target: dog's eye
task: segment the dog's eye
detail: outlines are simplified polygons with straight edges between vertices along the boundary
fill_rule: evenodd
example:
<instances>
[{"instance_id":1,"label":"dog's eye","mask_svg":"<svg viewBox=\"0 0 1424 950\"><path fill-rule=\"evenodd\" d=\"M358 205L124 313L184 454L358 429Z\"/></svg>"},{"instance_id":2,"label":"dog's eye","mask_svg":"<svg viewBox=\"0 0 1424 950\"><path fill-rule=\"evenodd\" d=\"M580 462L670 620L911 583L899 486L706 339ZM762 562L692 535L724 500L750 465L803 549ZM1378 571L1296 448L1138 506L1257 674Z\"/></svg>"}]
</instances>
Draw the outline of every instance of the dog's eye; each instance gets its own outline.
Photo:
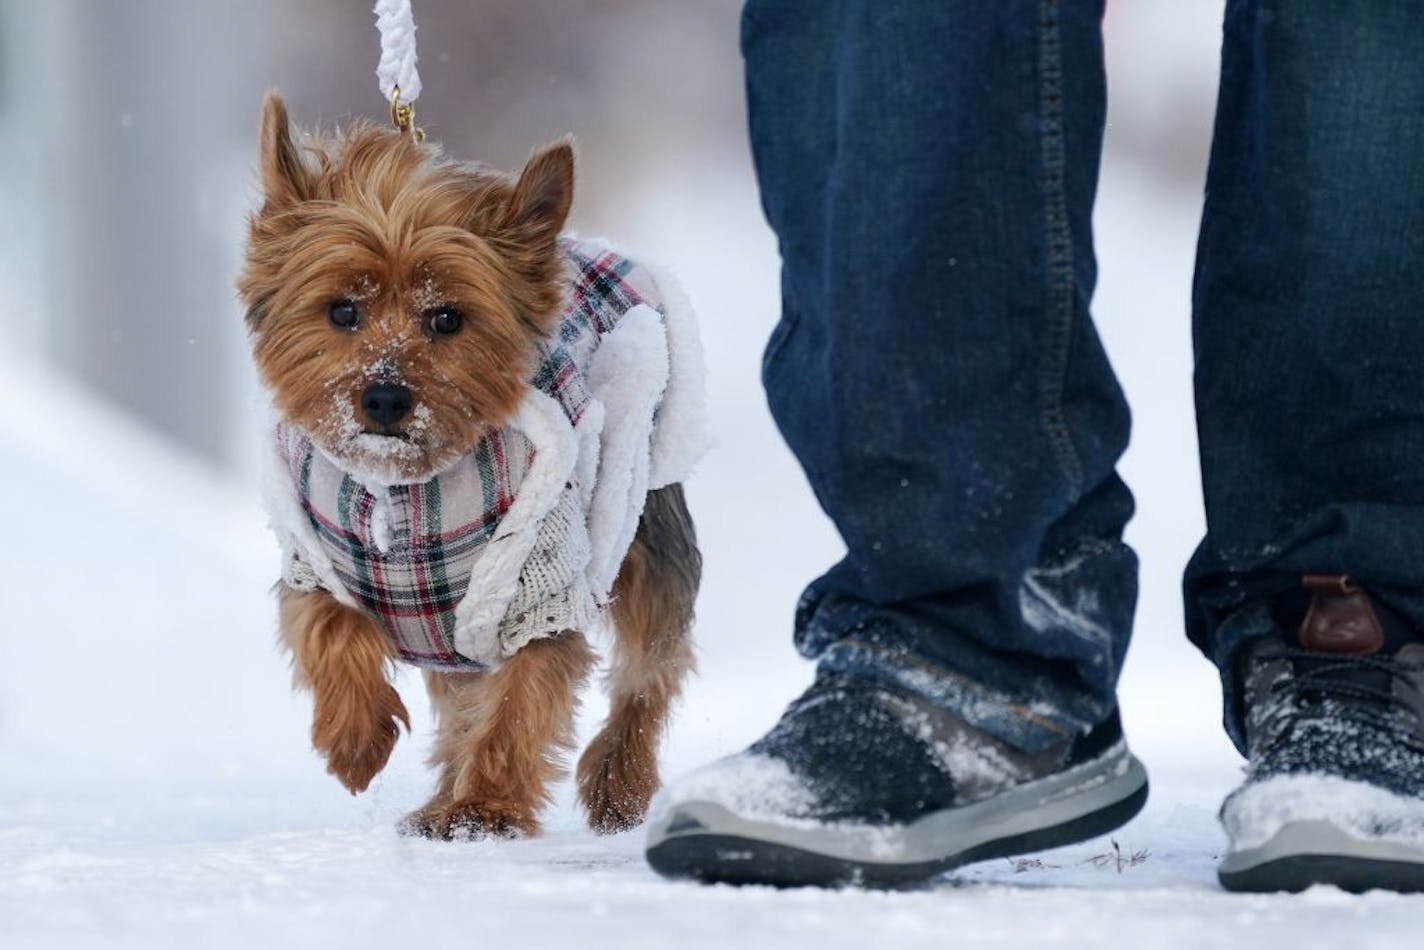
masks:
<instances>
[{"instance_id":1,"label":"dog's eye","mask_svg":"<svg viewBox=\"0 0 1424 950\"><path fill-rule=\"evenodd\" d=\"M461 328L463 321L463 315L457 308L447 306L436 308L425 313L431 332L440 335L447 335L455 333Z\"/></svg>"},{"instance_id":2,"label":"dog's eye","mask_svg":"<svg viewBox=\"0 0 1424 950\"><path fill-rule=\"evenodd\" d=\"M345 298L333 302L329 305L328 312L329 320L333 326L342 329L352 329L356 327L359 321L359 314L357 304L349 298Z\"/></svg>"}]
</instances>

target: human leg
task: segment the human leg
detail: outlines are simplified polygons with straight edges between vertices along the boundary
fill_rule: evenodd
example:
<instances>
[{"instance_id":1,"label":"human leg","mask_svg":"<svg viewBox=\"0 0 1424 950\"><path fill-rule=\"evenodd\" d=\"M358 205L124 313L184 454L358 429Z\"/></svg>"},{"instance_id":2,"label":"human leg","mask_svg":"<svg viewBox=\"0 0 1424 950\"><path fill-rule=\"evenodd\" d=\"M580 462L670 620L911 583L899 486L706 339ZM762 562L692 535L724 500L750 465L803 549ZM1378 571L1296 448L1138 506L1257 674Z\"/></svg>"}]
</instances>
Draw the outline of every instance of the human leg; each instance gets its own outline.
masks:
<instances>
[{"instance_id":1,"label":"human leg","mask_svg":"<svg viewBox=\"0 0 1424 950\"><path fill-rule=\"evenodd\" d=\"M1198 260L1194 307L1197 400L1208 533L1186 572L1188 634L1222 669L1228 732L1251 761L1250 780L1224 812L1238 857L1224 866L1224 881L1238 887L1304 886L1313 874L1348 885L1360 871L1344 871L1338 853L1311 872L1289 840L1265 848L1293 820L1344 814L1334 791L1300 792L1307 772L1396 794L1424 789L1424 691L1411 668L1424 619L1424 376L1424 170L1416 159L1424 148L1424 62L1418 57L1424 4L1377 4L1360 0L1306 5L1236 0L1227 5L1220 99ZM1359 751L1392 765L1393 778L1364 769ZM1340 850L1341 844L1305 834L1299 848ZM1313 604L1316 618L1333 617L1324 634L1305 629ZM1306 574L1349 575L1345 581L1301 583ZM1379 637L1355 635L1378 626Z\"/></svg>"},{"instance_id":2,"label":"human leg","mask_svg":"<svg viewBox=\"0 0 1424 950\"><path fill-rule=\"evenodd\" d=\"M1115 708L1114 685L1128 639L1135 594L1135 559L1119 538L1132 502L1113 467L1127 440L1127 410L1087 314L1095 273L1090 222L1104 116L1098 2L972 4L751 2L746 9L745 36L753 143L767 214L781 241L784 315L767 349L764 377L773 414L847 546L847 557L811 586L797 611L797 647L827 665L856 665L858 652L959 670L987 688L1039 705L1032 716L1013 722L988 711L978 725L1015 744L1032 746L1099 722Z\"/></svg>"},{"instance_id":3,"label":"human leg","mask_svg":"<svg viewBox=\"0 0 1424 950\"><path fill-rule=\"evenodd\" d=\"M917 4L908 0L752 0L744 10L744 37L753 146L766 213L781 242L784 313L765 355L764 377L774 417L847 545L847 557L809 587L796 614L797 648L818 662L818 681L752 754L790 769L794 783L815 785L814 807L898 827L1091 760L1117 748L1115 684L1128 639L1135 596L1135 556L1120 540L1132 499L1113 469L1127 439L1127 410L1087 314L1095 274L1090 221L1104 113L1099 1ZM775 872L765 852L742 879L832 880L835 874L920 874L967 859L980 843L940 847L938 862L902 855L899 868L874 868L839 851L840 863ZM976 775L933 753L972 748ZM656 848L679 818L667 812L650 839ZM1001 781L982 781L992 765Z\"/></svg>"}]
</instances>

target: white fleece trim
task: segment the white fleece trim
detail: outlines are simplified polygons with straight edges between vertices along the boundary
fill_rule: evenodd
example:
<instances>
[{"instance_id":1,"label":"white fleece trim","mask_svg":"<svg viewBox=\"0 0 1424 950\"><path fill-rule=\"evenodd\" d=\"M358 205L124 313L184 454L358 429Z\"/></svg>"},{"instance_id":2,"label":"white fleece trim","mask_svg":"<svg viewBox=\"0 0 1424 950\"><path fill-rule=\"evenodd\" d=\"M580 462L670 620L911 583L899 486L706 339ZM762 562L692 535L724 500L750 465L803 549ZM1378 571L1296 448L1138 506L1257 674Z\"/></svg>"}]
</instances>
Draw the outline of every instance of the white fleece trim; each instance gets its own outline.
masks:
<instances>
[{"instance_id":1,"label":"white fleece trim","mask_svg":"<svg viewBox=\"0 0 1424 950\"><path fill-rule=\"evenodd\" d=\"M456 625L452 640L459 654L494 668L504 661L499 634L500 624L518 590L520 572L535 543L541 519L551 511L574 472L578 459L578 438L560 404L554 398L538 390L530 388L509 426L522 432L534 447L534 460L492 538L486 544L470 575L469 587L455 611Z\"/></svg>"},{"instance_id":2,"label":"white fleece trim","mask_svg":"<svg viewBox=\"0 0 1424 950\"><path fill-rule=\"evenodd\" d=\"M647 496L653 417L668 383L667 343L661 316L651 307L641 303L623 315L613 330L604 336L585 371L590 391L604 406L604 427L597 477L587 516L592 554L589 569L590 588L604 604L634 536Z\"/></svg>"},{"instance_id":3,"label":"white fleece trim","mask_svg":"<svg viewBox=\"0 0 1424 950\"><path fill-rule=\"evenodd\" d=\"M698 325L690 300L677 279L668 268L628 255L651 276L657 287L663 308L669 366L668 383L661 402L652 440L648 489L652 490L686 480L712 445L706 389L706 364Z\"/></svg>"},{"instance_id":4,"label":"white fleece trim","mask_svg":"<svg viewBox=\"0 0 1424 950\"><path fill-rule=\"evenodd\" d=\"M576 427L578 459L575 474L575 483L581 508L586 512L589 508L598 476L601 440L603 436L605 420L605 409L602 403L595 398L589 400Z\"/></svg>"},{"instance_id":5,"label":"white fleece trim","mask_svg":"<svg viewBox=\"0 0 1424 950\"><path fill-rule=\"evenodd\" d=\"M282 554L283 581L293 587L291 572L293 558L299 558L315 575L321 586L346 606L359 608L359 604L341 582L330 560L316 535L300 498L288 464L279 451L279 441L274 431L266 440L267 448L262 457L259 478L262 498L271 530L276 537Z\"/></svg>"},{"instance_id":6,"label":"white fleece trim","mask_svg":"<svg viewBox=\"0 0 1424 950\"><path fill-rule=\"evenodd\" d=\"M658 303L663 311L669 363L668 383L658 410L652 441L648 489L653 490L687 480L713 444L706 389L707 369L697 318L689 297L671 269L646 258L617 241L602 236L584 237L568 231L565 236L585 244L604 248L627 259L650 277L657 291Z\"/></svg>"}]
</instances>

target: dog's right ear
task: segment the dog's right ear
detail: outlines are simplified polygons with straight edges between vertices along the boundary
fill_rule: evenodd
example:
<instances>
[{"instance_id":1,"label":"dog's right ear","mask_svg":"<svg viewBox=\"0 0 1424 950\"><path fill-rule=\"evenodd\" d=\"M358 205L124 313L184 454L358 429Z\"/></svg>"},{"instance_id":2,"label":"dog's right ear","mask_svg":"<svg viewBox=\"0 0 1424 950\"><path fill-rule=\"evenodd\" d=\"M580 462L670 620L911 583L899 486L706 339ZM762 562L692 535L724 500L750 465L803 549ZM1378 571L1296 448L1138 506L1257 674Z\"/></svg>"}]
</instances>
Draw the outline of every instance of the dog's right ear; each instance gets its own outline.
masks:
<instances>
[{"instance_id":1,"label":"dog's right ear","mask_svg":"<svg viewBox=\"0 0 1424 950\"><path fill-rule=\"evenodd\" d=\"M287 109L281 97L276 92L269 92L263 102L260 127L261 177L266 204L277 206L292 204L310 197L311 177L292 138Z\"/></svg>"},{"instance_id":2,"label":"dog's right ear","mask_svg":"<svg viewBox=\"0 0 1424 950\"><path fill-rule=\"evenodd\" d=\"M518 177L506 214L506 225L533 243L546 243L551 247L564 225L572 206L574 183L574 153L571 139L564 138L535 151Z\"/></svg>"}]
</instances>

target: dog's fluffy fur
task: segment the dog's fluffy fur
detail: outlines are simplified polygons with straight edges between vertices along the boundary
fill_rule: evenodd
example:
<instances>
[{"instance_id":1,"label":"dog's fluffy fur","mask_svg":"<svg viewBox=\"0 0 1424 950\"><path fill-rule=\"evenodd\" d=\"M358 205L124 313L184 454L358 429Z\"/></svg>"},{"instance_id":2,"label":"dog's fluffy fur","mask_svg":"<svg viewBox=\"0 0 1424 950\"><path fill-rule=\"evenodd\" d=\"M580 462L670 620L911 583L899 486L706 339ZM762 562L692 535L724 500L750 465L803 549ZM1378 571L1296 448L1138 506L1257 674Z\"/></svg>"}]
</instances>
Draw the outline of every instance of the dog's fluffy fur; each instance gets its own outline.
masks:
<instances>
[{"instance_id":1,"label":"dog's fluffy fur","mask_svg":"<svg viewBox=\"0 0 1424 950\"><path fill-rule=\"evenodd\" d=\"M263 203L250 219L246 266L239 279L256 363L280 416L308 433L331 458L354 473L382 466L405 482L429 478L472 450L485 433L509 420L529 385L538 342L558 325L564 300L566 269L557 243L573 198L573 152L567 141L537 151L517 178L441 158L434 146L361 122L330 138L294 143L283 101L271 94L263 105L260 136ZM433 799L402 822L405 831L437 838L533 833L572 737L577 694L596 658L579 630L527 645L494 673L425 673L439 729L432 760L440 772ZM657 786L656 745L692 660L689 632L701 565L680 484L650 492L636 536L615 582L610 610L615 632L609 719L584 753L576 770L580 798L594 830L616 831L639 823ZM326 759L329 771L354 794L364 790L386 763L408 714L388 677L396 653L376 620L325 593L281 590L280 635L292 654L298 683L314 693L313 745ZM419 411L393 432L362 419L361 393L374 377L408 386ZM466 317L458 333L437 336L428 331L428 313L438 307L455 307ZM362 320L355 332L331 326L327 308L343 298L358 303Z\"/></svg>"}]
</instances>

